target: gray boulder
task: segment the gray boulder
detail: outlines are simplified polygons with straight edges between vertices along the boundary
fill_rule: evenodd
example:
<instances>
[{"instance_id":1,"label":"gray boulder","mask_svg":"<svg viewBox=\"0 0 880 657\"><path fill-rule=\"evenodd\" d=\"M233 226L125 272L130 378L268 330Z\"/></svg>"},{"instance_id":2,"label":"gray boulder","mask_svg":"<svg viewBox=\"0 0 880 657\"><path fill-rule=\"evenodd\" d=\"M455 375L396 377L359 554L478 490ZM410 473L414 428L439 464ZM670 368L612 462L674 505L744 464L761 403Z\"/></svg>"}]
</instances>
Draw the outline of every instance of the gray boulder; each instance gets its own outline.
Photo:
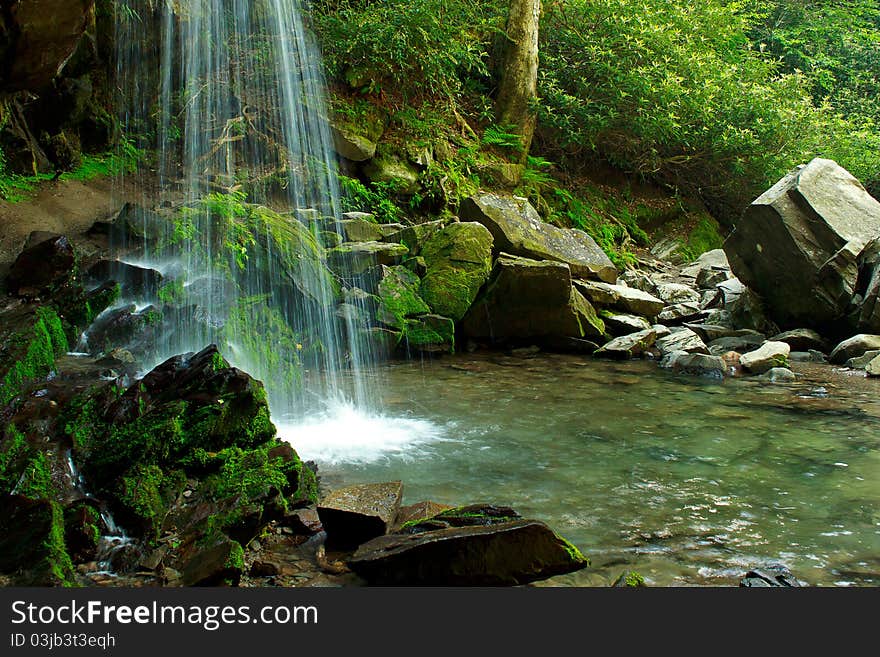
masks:
<instances>
[{"instance_id":1,"label":"gray boulder","mask_svg":"<svg viewBox=\"0 0 880 657\"><path fill-rule=\"evenodd\" d=\"M647 329L613 339L595 352L595 356L604 356L617 359L628 359L640 356L654 344L656 339L656 333L652 328Z\"/></svg>"},{"instance_id":2,"label":"gray boulder","mask_svg":"<svg viewBox=\"0 0 880 657\"><path fill-rule=\"evenodd\" d=\"M880 350L869 350L860 356L851 358L846 361L845 366L851 369L861 369L863 370L867 368L868 364L878 356L880 356Z\"/></svg>"},{"instance_id":3,"label":"gray boulder","mask_svg":"<svg viewBox=\"0 0 880 657\"><path fill-rule=\"evenodd\" d=\"M880 335L866 334L858 334L838 344L831 353L828 360L833 364L844 364L850 359L863 355L867 351L880 349Z\"/></svg>"},{"instance_id":4,"label":"gray boulder","mask_svg":"<svg viewBox=\"0 0 880 657\"><path fill-rule=\"evenodd\" d=\"M769 381L772 383L791 383L796 381L796 375L790 369L782 367L772 367L760 377Z\"/></svg>"},{"instance_id":5,"label":"gray boulder","mask_svg":"<svg viewBox=\"0 0 880 657\"><path fill-rule=\"evenodd\" d=\"M601 307L614 308L625 312L650 318L656 317L664 308L664 302L648 293L635 288L590 281L574 281L575 286L594 304Z\"/></svg>"},{"instance_id":6,"label":"gray boulder","mask_svg":"<svg viewBox=\"0 0 880 657\"><path fill-rule=\"evenodd\" d=\"M697 353L708 354L709 350L701 338L692 330L685 328L670 333L668 336L658 339L656 345L662 354L665 354L678 351L689 353Z\"/></svg>"},{"instance_id":7,"label":"gray boulder","mask_svg":"<svg viewBox=\"0 0 880 657\"><path fill-rule=\"evenodd\" d=\"M867 365L865 369L868 377L880 377L880 356L877 356Z\"/></svg>"},{"instance_id":8,"label":"gray boulder","mask_svg":"<svg viewBox=\"0 0 880 657\"><path fill-rule=\"evenodd\" d=\"M626 335L651 328L651 324L644 318L636 315L628 314L618 314L606 312L601 315L606 328L611 335L618 336Z\"/></svg>"},{"instance_id":9,"label":"gray boulder","mask_svg":"<svg viewBox=\"0 0 880 657\"><path fill-rule=\"evenodd\" d=\"M701 295L695 290L688 286L676 283L665 283L657 286L656 296L669 305L689 303L700 303L701 299Z\"/></svg>"},{"instance_id":10,"label":"gray boulder","mask_svg":"<svg viewBox=\"0 0 880 657\"><path fill-rule=\"evenodd\" d=\"M356 485L343 488L332 491L318 504L317 513L326 532L328 542L338 546L354 546L387 533L395 521L402 498L402 483L398 481L384 483Z\"/></svg>"},{"instance_id":11,"label":"gray boulder","mask_svg":"<svg viewBox=\"0 0 880 657\"><path fill-rule=\"evenodd\" d=\"M823 351L827 350L827 344L823 338L815 331L811 329L803 328L784 332L771 337L770 340L788 343L793 351L805 351L814 350Z\"/></svg>"},{"instance_id":12,"label":"gray boulder","mask_svg":"<svg viewBox=\"0 0 880 657\"><path fill-rule=\"evenodd\" d=\"M460 216L463 220L480 222L488 228L494 239L495 251L536 259L551 260L568 264L574 277L593 278L612 283L616 282L618 271L608 257L589 235L580 230L559 228L541 221L539 213L525 200L515 197L504 197L489 193L480 193L461 202Z\"/></svg>"},{"instance_id":13,"label":"gray boulder","mask_svg":"<svg viewBox=\"0 0 880 657\"><path fill-rule=\"evenodd\" d=\"M660 363L660 368L669 369L676 373L687 374L722 379L726 371L726 364L720 357L702 354L691 354L684 352L672 352L663 357Z\"/></svg>"},{"instance_id":14,"label":"gray boulder","mask_svg":"<svg viewBox=\"0 0 880 657\"><path fill-rule=\"evenodd\" d=\"M734 272L743 283L760 294L774 320L782 326L823 327L843 317L857 286L859 256L868 242L880 235L880 205L852 175L831 160L817 158L787 175L751 204L725 243L725 249Z\"/></svg>"}]
</instances>

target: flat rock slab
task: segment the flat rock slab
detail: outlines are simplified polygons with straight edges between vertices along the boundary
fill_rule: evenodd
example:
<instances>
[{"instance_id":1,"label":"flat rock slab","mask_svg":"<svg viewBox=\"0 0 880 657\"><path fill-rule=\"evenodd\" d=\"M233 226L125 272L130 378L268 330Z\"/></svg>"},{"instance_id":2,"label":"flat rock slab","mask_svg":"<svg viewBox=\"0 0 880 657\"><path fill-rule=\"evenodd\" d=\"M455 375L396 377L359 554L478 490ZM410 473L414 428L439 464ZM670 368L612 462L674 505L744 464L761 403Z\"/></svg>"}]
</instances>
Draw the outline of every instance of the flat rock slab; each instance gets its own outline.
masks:
<instances>
[{"instance_id":1,"label":"flat rock slab","mask_svg":"<svg viewBox=\"0 0 880 657\"><path fill-rule=\"evenodd\" d=\"M317 511L322 524L327 534L327 543L340 547L348 546L353 547L387 533L397 518L402 496L403 487L400 481L382 483L358 485L338 489L330 493L318 504Z\"/></svg>"},{"instance_id":2,"label":"flat rock slab","mask_svg":"<svg viewBox=\"0 0 880 657\"><path fill-rule=\"evenodd\" d=\"M565 229L543 222L538 213L525 199L501 196L489 193L480 193L461 202L460 215L463 220L479 222L486 226L492 234L496 250L530 258L551 260L569 264L573 276L598 279L611 283L617 280L618 271L606 254L587 233L576 229Z\"/></svg>"},{"instance_id":3,"label":"flat rock slab","mask_svg":"<svg viewBox=\"0 0 880 657\"><path fill-rule=\"evenodd\" d=\"M651 294L635 288L598 282L589 282L576 280L574 283L578 290L589 300L597 306L614 308L633 314L651 318L656 317L664 308L664 302Z\"/></svg>"},{"instance_id":4,"label":"flat rock slab","mask_svg":"<svg viewBox=\"0 0 880 657\"><path fill-rule=\"evenodd\" d=\"M696 353L709 354L708 348L698 334L689 329L685 328L671 333L667 336L657 340L657 346L663 355L676 351L681 351L689 353Z\"/></svg>"},{"instance_id":5,"label":"flat rock slab","mask_svg":"<svg viewBox=\"0 0 880 657\"><path fill-rule=\"evenodd\" d=\"M557 535L544 523L531 520L515 520L496 524L447 528L415 534L399 534L382 536L360 546L348 564L352 570L372 584L387 585L494 586L519 585L582 569L590 563L576 548Z\"/></svg>"},{"instance_id":6,"label":"flat rock slab","mask_svg":"<svg viewBox=\"0 0 880 657\"><path fill-rule=\"evenodd\" d=\"M609 333L615 336L621 336L644 330L651 328L651 324L644 318L636 315L626 314L603 314L602 318Z\"/></svg>"},{"instance_id":7,"label":"flat rock slab","mask_svg":"<svg viewBox=\"0 0 880 657\"><path fill-rule=\"evenodd\" d=\"M628 359L640 356L648 349L652 347L656 340L656 331L652 328L647 329L616 338L606 344L595 352L595 356L603 356L618 359Z\"/></svg>"}]
</instances>

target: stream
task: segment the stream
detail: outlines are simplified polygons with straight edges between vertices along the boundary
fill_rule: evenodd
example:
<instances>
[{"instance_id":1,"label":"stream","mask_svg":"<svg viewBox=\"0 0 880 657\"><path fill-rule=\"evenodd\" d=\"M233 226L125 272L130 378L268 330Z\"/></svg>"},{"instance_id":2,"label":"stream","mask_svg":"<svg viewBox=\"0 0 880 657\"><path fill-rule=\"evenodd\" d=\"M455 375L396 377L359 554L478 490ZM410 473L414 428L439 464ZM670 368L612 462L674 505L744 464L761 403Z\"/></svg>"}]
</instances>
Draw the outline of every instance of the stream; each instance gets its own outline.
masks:
<instances>
[{"instance_id":1,"label":"stream","mask_svg":"<svg viewBox=\"0 0 880 657\"><path fill-rule=\"evenodd\" d=\"M750 568L782 563L806 584L827 586L880 585L880 404L876 382L817 365L796 365L799 382L788 386L743 379L719 381L667 374L649 362L616 363L571 356L537 354L519 358L496 354L393 363L371 371L372 382L384 391L387 417L362 418L352 411L280 430L305 459L317 460L324 487L397 479L404 481L404 504L426 499L456 505L482 501L511 505L523 515L541 519L577 545L592 561L592 568L550 581L557 585L607 585L626 569L640 572L650 585L735 585Z\"/></svg>"}]
</instances>

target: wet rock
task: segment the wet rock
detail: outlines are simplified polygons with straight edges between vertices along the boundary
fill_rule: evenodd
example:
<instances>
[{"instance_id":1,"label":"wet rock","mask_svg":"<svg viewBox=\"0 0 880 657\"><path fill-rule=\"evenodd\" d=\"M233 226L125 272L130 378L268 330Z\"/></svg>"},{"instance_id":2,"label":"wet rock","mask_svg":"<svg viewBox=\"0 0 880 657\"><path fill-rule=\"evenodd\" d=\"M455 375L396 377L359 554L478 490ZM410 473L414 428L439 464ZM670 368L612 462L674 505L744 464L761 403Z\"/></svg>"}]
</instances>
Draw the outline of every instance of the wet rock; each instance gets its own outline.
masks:
<instances>
[{"instance_id":1,"label":"wet rock","mask_svg":"<svg viewBox=\"0 0 880 657\"><path fill-rule=\"evenodd\" d=\"M153 269L144 268L115 260L100 260L87 270L86 283L97 284L112 281L119 283L122 296L133 298L155 298L164 278L161 273Z\"/></svg>"},{"instance_id":2,"label":"wet rock","mask_svg":"<svg viewBox=\"0 0 880 657\"><path fill-rule=\"evenodd\" d=\"M605 324L606 329L611 335L618 336L628 335L635 332L646 330L651 328L651 324L644 318L636 315L604 312L601 316Z\"/></svg>"},{"instance_id":3,"label":"wet rock","mask_svg":"<svg viewBox=\"0 0 880 657\"><path fill-rule=\"evenodd\" d=\"M796 382L796 375L790 369L782 367L772 367L760 377L769 381L772 383L791 383Z\"/></svg>"},{"instance_id":4,"label":"wet rock","mask_svg":"<svg viewBox=\"0 0 880 657\"><path fill-rule=\"evenodd\" d=\"M402 482L396 481L386 483L357 485L335 490L319 502L317 509L319 517L326 532L328 544L340 547L353 547L387 533L395 521L399 510L402 497Z\"/></svg>"},{"instance_id":5,"label":"wet rock","mask_svg":"<svg viewBox=\"0 0 880 657\"><path fill-rule=\"evenodd\" d=\"M858 273L857 259L868 242L880 233L880 203L871 197L854 177L831 160L817 158L791 172L751 204L726 242L725 249L734 272L746 285L759 293L766 301L774 320L782 326L822 327L836 321L844 314L856 289Z\"/></svg>"},{"instance_id":6,"label":"wet rock","mask_svg":"<svg viewBox=\"0 0 880 657\"><path fill-rule=\"evenodd\" d=\"M880 333L880 236L867 244L865 248L860 255L858 264L859 268L857 294L861 299L858 309L857 327L859 331L867 333Z\"/></svg>"},{"instance_id":7,"label":"wet rock","mask_svg":"<svg viewBox=\"0 0 880 657\"><path fill-rule=\"evenodd\" d=\"M688 286L676 283L665 283L657 286L656 296L660 298L665 304L670 305L690 303L700 304L701 296L699 293Z\"/></svg>"},{"instance_id":8,"label":"wet rock","mask_svg":"<svg viewBox=\"0 0 880 657\"><path fill-rule=\"evenodd\" d=\"M7 278L7 288L10 293L18 296L35 297L50 293L68 281L74 273L75 256L73 247L65 236L42 233L39 237L34 240L21 252L10 268Z\"/></svg>"},{"instance_id":9,"label":"wet rock","mask_svg":"<svg viewBox=\"0 0 880 657\"><path fill-rule=\"evenodd\" d=\"M433 353L453 353L455 343L455 325L452 319L434 314L429 314L412 319L408 319L404 321L401 346L418 351Z\"/></svg>"},{"instance_id":10,"label":"wet rock","mask_svg":"<svg viewBox=\"0 0 880 657\"><path fill-rule=\"evenodd\" d=\"M156 212L132 203L126 203L112 222L110 233L111 237L119 240L154 241L164 236L168 226L168 221Z\"/></svg>"},{"instance_id":11,"label":"wet rock","mask_svg":"<svg viewBox=\"0 0 880 657\"><path fill-rule=\"evenodd\" d=\"M847 360L845 364L847 368L864 370L871 361L880 354L880 350L869 350L860 356L854 357Z\"/></svg>"},{"instance_id":12,"label":"wet rock","mask_svg":"<svg viewBox=\"0 0 880 657\"><path fill-rule=\"evenodd\" d=\"M420 279L414 274L403 266L390 267L381 265L380 272L381 280L377 286L378 306L376 312L377 319L384 324L398 329L402 329L407 318L429 313L431 309L419 294Z\"/></svg>"},{"instance_id":13,"label":"wet rock","mask_svg":"<svg viewBox=\"0 0 880 657\"><path fill-rule=\"evenodd\" d=\"M617 577L617 579L612 583L612 587L617 588L639 588L646 587L646 583L644 577L635 571L626 571Z\"/></svg>"},{"instance_id":14,"label":"wet rock","mask_svg":"<svg viewBox=\"0 0 880 657\"><path fill-rule=\"evenodd\" d=\"M717 355L729 351L736 351L742 353L752 351L761 346L766 341L766 337L762 334L751 331L745 334L737 335L721 338L711 341L708 345L710 352Z\"/></svg>"},{"instance_id":15,"label":"wet rock","mask_svg":"<svg viewBox=\"0 0 880 657\"><path fill-rule=\"evenodd\" d=\"M358 218L339 221L337 227L341 232L344 242L376 242L381 241L389 235L399 231L402 226L398 225L384 225L365 219Z\"/></svg>"},{"instance_id":16,"label":"wet rock","mask_svg":"<svg viewBox=\"0 0 880 657\"><path fill-rule=\"evenodd\" d=\"M574 546L558 536L543 523L530 520L513 520L491 524L445 528L413 534L398 534L379 537L362 545L348 563L352 570L372 584L389 585L473 586L494 586L519 585L582 569L590 563Z\"/></svg>"},{"instance_id":17,"label":"wet rock","mask_svg":"<svg viewBox=\"0 0 880 657\"><path fill-rule=\"evenodd\" d=\"M843 364L848 360L862 355L868 351L873 350L880 350L880 335L864 334L858 334L838 344L831 353L828 360L833 364Z\"/></svg>"},{"instance_id":18,"label":"wet rock","mask_svg":"<svg viewBox=\"0 0 880 657\"><path fill-rule=\"evenodd\" d=\"M868 363L865 368L868 377L880 377L880 356L877 356Z\"/></svg>"},{"instance_id":19,"label":"wet rock","mask_svg":"<svg viewBox=\"0 0 880 657\"><path fill-rule=\"evenodd\" d=\"M616 338L607 343L594 353L597 356L604 356L619 359L628 359L640 356L654 345L656 338L656 332L651 328L647 329Z\"/></svg>"},{"instance_id":20,"label":"wet rock","mask_svg":"<svg viewBox=\"0 0 880 657\"><path fill-rule=\"evenodd\" d=\"M480 222L488 228L494 239L495 253L503 252L528 258L551 260L568 264L574 277L595 278L610 283L616 282L618 271L607 256L590 236L580 230L559 228L543 222L537 212L526 200L515 197L504 197L489 193L480 193L461 202L460 216L463 220Z\"/></svg>"},{"instance_id":21,"label":"wet rock","mask_svg":"<svg viewBox=\"0 0 880 657\"><path fill-rule=\"evenodd\" d=\"M815 330L803 328L788 331L778 334L769 339L773 341L785 342L795 351L807 351L811 350L824 351L827 349L827 343Z\"/></svg>"},{"instance_id":22,"label":"wet rock","mask_svg":"<svg viewBox=\"0 0 880 657\"><path fill-rule=\"evenodd\" d=\"M727 326L703 323L685 323L684 326L695 332L704 342L709 343L722 338L737 336L743 334L743 331L734 329ZM747 333L755 333L757 332L747 330Z\"/></svg>"},{"instance_id":23,"label":"wet rock","mask_svg":"<svg viewBox=\"0 0 880 657\"><path fill-rule=\"evenodd\" d=\"M131 351L141 353L157 340L163 316L154 306L149 306L138 312L134 303L126 306L113 309L101 315L90 328L87 334L88 350L93 355L109 352L115 348L125 348Z\"/></svg>"},{"instance_id":24,"label":"wet rock","mask_svg":"<svg viewBox=\"0 0 880 657\"><path fill-rule=\"evenodd\" d=\"M429 519L445 511L448 511L456 507L445 504L429 501L424 501L414 504L400 507L396 520L392 529L392 533L399 532L404 525L410 524Z\"/></svg>"},{"instance_id":25,"label":"wet rock","mask_svg":"<svg viewBox=\"0 0 880 657\"><path fill-rule=\"evenodd\" d=\"M596 306L608 308L614 308L625 312L650 318L656 317L664 308L663 301L647 293L635 288L615 285L599 282L590 282L577 280L575 284L579 291Z\"/></svg>"},{"instance_id":26,"label":"wet rock","mask_svg":"<svg viewBox=\"0 0 880 657\"><path fill-rule=\"evenodd\" d=\"M689 354L685 352L672 352L663 357L659 366L664 369L669 369L676 373L680 373L721 379L727 370L727 365L721 357L702 354Z\"/></svg>"},{"instance_id":27,"label":"wet rock","mask_svg":"<svg viewBox=\"0 0 880 657\"><path fill-rule=\"evenodd\" d=\"M790 362L802 362L825 363L827 362L827 357L821 352L813 350L805 352L792 351L789 356Z\"/></svg>"},{"instance_id":28,"label":"wet rock","mask_svg":"<svg viewBox=\"0 0 880 657\"><path fill-rule=\"evenodd\" d=\"M741 354L735 351L729 351L721 354L720 356L725 365L726 368L725 373L734 376L738 376L742 373L741 362Z\"/></svg>"},{"instance_id":29,"label":"wet rock","mask_svg":"<svg viewBox=\"0 0 880 657\"><path fill-rule=\"evenodd\" d=\"M95 559L99 542L104 529L97 503L90 499L83 499L72 503L64 509L64 540L66 548L73 562L80 563L91 561Z\"/></svg>"},{"instance_id":30,"label":"wet rock","mask_svg":"<svg viewBox=\"0 0 880 657\"><path fill-rule=\"evenodd\" d=\"M465 315L492 271L492 256L493 238L488 229L480 223L470 222L452 224L436 232L425 242L420 251L427 268L421 283L421 295L435 313L458 321Z\"/></svg>"},{"instance_id":31,"label":"wet rock","mask_svg":"<svg viewBox=\"0 0 880 657\"><path fill-rule=\"evenodd\" d=\"M502 254L496 261L489 281L460 324L461 329L467 336L492 340L561 337L584 338L604 336L604 325L589 302L572 286L569 267L562 263L551 261L539 261Z\"/></svg>"},{"instance_id":32,"label":"wet rock","mask_svg":"<svg viewBox=\"0 0 880 657\"><path fill-rule=\"evenodd\" d=\"M397 243L369 242L357 242L355 243L344 243L327 251L328 266L334 271L343 274L362 274L375 265L397 265L408 253L407 247Z\"/></svg>"},{"instance_id":33,"label":"wet rock","mask_svg":"<svg viewBox=\"0 0 880 657\"><path fill-rule=\"evenodd\" d=\"M801 583L796 579L787 567L780 565L772 565L765 568L750 570L740 582L740 587L802 587Z\"/></svg>"},{"instance_id":34,"label":"wet rock","mask_svg":"<svg viewBox=\"0 0 880 657\"><path fill-rule=\"evenodd\" d=\"M244 554L243 549L239 543L226 537L222 537L212 544L204 545L193 543L190 547L189 554L182 568L180 581L183 586L211 586L224 584L229 585L237 585L244 570Z\"/></svg>"},{"instance_id":35,"label":"wet rock","mask_svg":"<svg viewBox=\"0 0 880 657\"><path fill-rule=\"evenodd\" d=\"M748 371L754 374L761 374L775 367L784 367L788 362L788 358L790 351L789 345L783 342L766 341L762 346L755 350L743 354L740 361L743 368Z\"/></svg>"},{"instance_id":36,"label":"wet rock","mask_svg":"<svg viewBox=\"0 0 880 657\"><path fill-rule=\"evenodd\" d=\"M686 328L672 332L664 338L658 339L656 345L662 354L678 351L689 353L697 353L708 354L709 350L700 337L692 330Z\"/></svg>"}]
</instances>

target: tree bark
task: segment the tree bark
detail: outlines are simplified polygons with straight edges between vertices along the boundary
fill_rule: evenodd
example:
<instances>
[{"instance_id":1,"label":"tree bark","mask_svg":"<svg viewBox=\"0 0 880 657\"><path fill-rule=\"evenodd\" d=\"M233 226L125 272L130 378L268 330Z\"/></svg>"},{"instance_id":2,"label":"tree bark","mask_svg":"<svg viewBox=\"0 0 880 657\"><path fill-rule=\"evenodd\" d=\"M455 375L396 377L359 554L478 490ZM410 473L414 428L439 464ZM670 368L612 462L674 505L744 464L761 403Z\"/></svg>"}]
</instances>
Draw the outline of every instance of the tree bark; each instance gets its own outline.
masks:
<instances>
[{"instance_id":1,"label":"tree bark","mask_svg":"<svg viewBox=\"0 0 880 657\"><path fill-rule=\"evenodd\" d=\"M502 62L499 90L496 100L496 113L499 125L511 130L521 137L520 163L525 163L534 133L536 121L534 103L537 99L538 41L541 0L511 0L506 32L507 40Z\"/></svg>"}]
</instances>

